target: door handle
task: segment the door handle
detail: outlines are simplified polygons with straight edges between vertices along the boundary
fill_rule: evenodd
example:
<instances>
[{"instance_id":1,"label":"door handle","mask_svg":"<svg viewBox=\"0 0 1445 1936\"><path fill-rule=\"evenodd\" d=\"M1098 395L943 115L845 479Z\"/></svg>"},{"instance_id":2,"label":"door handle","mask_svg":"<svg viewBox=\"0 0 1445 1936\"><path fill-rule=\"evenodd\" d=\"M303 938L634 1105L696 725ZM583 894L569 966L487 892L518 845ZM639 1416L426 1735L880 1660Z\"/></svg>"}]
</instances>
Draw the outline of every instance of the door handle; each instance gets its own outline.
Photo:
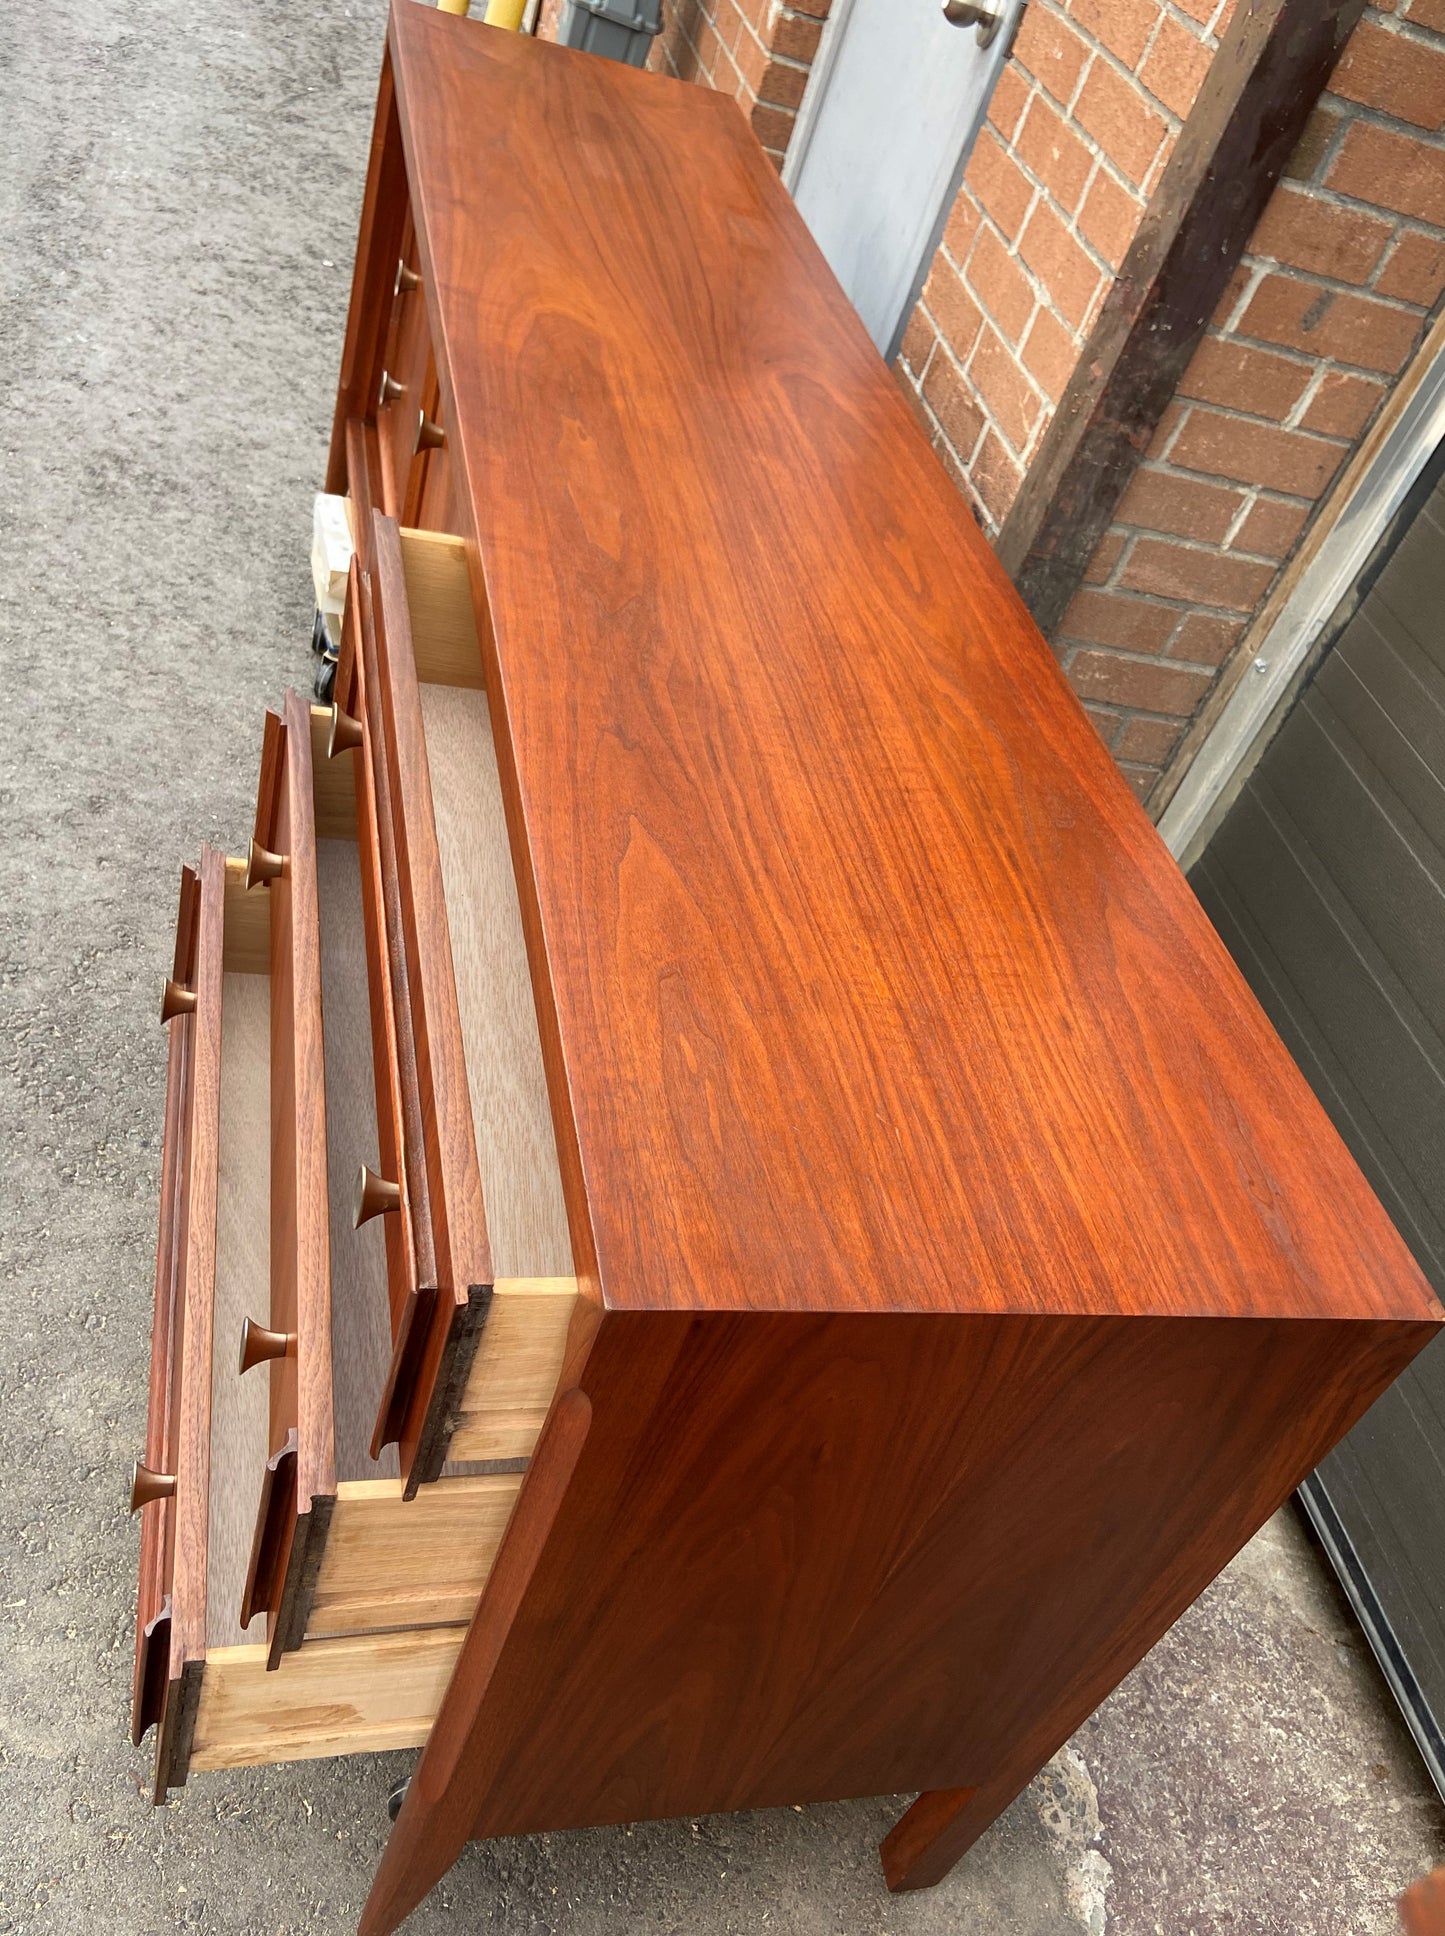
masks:
<instances>
[{"instance_id":1,"label":"door handle","mask_svg":"<svg viewBox=\"0 0 1445 1936\"><path fill-rule=\"evenodd\" d=\"M1001 0L943 0L942 12L949 24L966 28L972 26L977 28L979 45L985 49L994 41L1003 22L1004 6Z\"/></svg>"}]
</instances>

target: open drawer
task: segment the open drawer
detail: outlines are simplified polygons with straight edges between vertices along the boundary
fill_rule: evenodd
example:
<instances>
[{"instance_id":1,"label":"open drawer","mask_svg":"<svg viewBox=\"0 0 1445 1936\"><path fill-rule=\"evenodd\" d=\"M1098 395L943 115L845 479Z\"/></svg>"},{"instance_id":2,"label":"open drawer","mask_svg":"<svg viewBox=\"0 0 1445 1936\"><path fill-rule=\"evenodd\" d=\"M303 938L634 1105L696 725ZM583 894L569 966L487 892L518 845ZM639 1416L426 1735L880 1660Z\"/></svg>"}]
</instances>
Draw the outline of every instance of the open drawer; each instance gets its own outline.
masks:
<instances>
[{"instance_id":1,"label":"open drawer","mask_svg":"<svg viewBox=\"0 0 1445 1936\"><path fill-rule=\"evenodd\" d=\"M353 749L372 959L372 1018L390 1017L375 1043L379 1113L394 1117L378 1140L393 1153L386 1200L394 1346L388 1417L377 1434L398 1443L407 1490L459 1466L523 1466L534 1447L560 1375L576 1285L536 1016L462 544L452 537L402 530L377 515L353 575L338 688L336 740ZM418 1275L424 1259L435 1275L430 1285Z\"/></svg>"},{"instance_id":2,"label":"open drawer","mask_svg":"<svg viewBox=\"0 0 1445 1936\"><path fill-rule=\"evenodd\" d=\"M445 1479L413 1503L370 1457L366 1421L387 1339L384 1272L365 1278L367 1233L353 1231L346 1159L331 1144L375 1135L365 1024L367 989L356 844L348 835L349 773L344 766L292 793L284 849L288 870L248 889L246 864L205 849L198 873L184 875L176 959L163 1006L172 1032L146 1461L137 1468L134 1502L143 1512L133 1734L157 1725L156 1796L199 1767L396 1746L423 1740L516 1501L522 1475L506 1470ZM268 728L272 771L301 775L327 717L289 700L284 748ZM309 927L328 987L324 1044L319 1006L313 1040L299 1014L310 981L290 959ZM281 1340L262 1375L238 1376L236 1342L258 1314ZM258 1552L305 1550L305 1566L275 1568L281 1603L264 1601ZM325 1099L304 1151L294 1123L313 1074ZM360 1027L360 1054L333 1053L333 1035Z\"/></svg>"}]
</instances>

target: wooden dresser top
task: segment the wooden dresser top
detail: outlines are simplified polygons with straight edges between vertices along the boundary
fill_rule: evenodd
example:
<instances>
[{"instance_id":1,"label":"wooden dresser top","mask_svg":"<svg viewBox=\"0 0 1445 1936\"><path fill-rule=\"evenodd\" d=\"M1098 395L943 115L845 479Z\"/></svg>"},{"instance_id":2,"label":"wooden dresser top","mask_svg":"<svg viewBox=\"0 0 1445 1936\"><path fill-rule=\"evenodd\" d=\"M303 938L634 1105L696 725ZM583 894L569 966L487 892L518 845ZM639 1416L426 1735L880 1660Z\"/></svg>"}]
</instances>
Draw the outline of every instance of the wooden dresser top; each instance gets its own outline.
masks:
<instances>
[{"instance_id":1,"label":"wooden dresser top","mask_svg":"<svg viewBox=\"0 0 1445 1936\"><path fill-rule=\"evenodd\" d=\"M613 1308L1439 1317L1429 1290L1107 754L730 98L397 0L390 40L444 406L493 627L487 669L542 1011L568 1182L596 1248L577 1262Z\"/></svg>"}]
</instances>

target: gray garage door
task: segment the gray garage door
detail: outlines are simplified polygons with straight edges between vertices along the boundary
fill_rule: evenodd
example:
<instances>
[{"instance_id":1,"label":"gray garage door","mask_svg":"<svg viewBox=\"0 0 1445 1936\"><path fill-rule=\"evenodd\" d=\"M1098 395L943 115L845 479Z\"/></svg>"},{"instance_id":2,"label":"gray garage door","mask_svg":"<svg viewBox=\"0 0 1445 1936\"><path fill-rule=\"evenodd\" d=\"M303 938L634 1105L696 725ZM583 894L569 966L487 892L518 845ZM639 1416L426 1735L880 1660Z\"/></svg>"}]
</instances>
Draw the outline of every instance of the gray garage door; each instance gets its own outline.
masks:
<instances>
[{"instance_id":1,"label":"gray garage door","mask_svg":"<svg viewBox=\"0 0 1445 1936\"><path fill-rule=\"evenodd\" d=\"M1201 901L1437 1290L1445 1296L1445 486L1437 485L1268 751L1190 877ZM1438 1786L1445 1792L1445 1339L1443 1335L1375 1407L1309 1482L1304 1499L1411 1723Z\"/></svg>"}]
</instances>

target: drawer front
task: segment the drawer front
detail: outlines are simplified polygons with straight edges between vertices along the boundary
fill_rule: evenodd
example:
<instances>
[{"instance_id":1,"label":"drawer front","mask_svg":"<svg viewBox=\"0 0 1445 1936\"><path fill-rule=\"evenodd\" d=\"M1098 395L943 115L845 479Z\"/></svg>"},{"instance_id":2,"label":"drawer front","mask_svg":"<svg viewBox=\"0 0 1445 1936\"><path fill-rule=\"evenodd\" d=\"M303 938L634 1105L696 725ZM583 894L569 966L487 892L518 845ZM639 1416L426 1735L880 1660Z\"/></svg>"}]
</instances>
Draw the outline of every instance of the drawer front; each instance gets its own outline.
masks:
<instances>
[{"instance_id":1,"label":"drawer front","mask_svg":"<svg viewBox=\"0 0 1445 1936\"><path fill-rule=\"evenodd\" d=\"M412 225L408 214L396 268L390 320L386 336L385 365L374 402L381 470L381 502L399 516L414 490L424 463L424 448L419 451L418 436L421 418L435 411L435 384L425 300Z\"/></svg>"},{"instance_id":2,"label":"drawer front","mask_svg":"<svg viewBox=\"0 0 1445 1936\"><path fill-rule=\"evenodd\" d=\"M191 1099L190 1070L194 1032L200 879L188 866L182 870L177 930L171 977L163 995L162 1017L169 1029L159 1217L145 1454L136 1476L136 1497L151 1489L156 1494L142 1516L132 1710L132 1740L137 1746L148 1729L162 1717L169 1674L174 1515L166 1484L176 1471L180 1353L184 1322L184 1249L182 1229L187 1193Z\"/></svg>"},{"instance_id":3,"label":"drawer front","mask_svg":"<svg viewBox=\"0 0 1445 1936\"><path fill-rule=\"evenodd\" d=\"M132 1733L137 1743L151 1725L157 1726L156 1795L161 1798L188 1754L188 1728L205 1651L210 1498L211 1344L216 1240L225 893L225 857L206 847L198 871L184 873L175 959L163 1013L169 1016L167 1104L146 1456L132 1499L142 1518Z\"/></svg>"},{"instance_id":4,"label":"drawer front","mask_svg":"<svg viewBox=\"0 0 1445 1936\"><path fill-rule=\"evenodd\" d=\"M364 663L377 701L377 754L388 777L402 942L406 960L438 1288L427 1334L415 1355L410 1392L396 1410L404 1473L411 1485L438 1476L446 1455L451 1401L466 1381L487 1306L493 1270L455 978L452 971L446 893L433 809L405 578L393 521L375 518L362 606Z\"/></svg>"},{"instance_id":5,"label":"drawer front","mask_svg":"<svg viewBox=\"0 0 1445 1936\"><path fill-rule=\"evenodd\" d=\"M385 1279L375 1281L376 1312L360 1308L361 1280L342 1281L354 1304L340 1316L314 1252L337 1244L338 1202L325 1185L325 1124L314 1125L308 1149L324 1159L313 1174L300 1124L315 1107L308 1071L331 1097L331 1073L298 1010L311 914L302 910L308 870L305 787L327 841L354 837L356 812L349 786L316 779L315 740L328 722L288 699L284 745L268 726L266 776L289 805L258 822L268 838L284 838L288 871L247 889L247 865L206 849L198 873L184 876L173 994L151 1389L145 1464L160 1480L143 1511L133 1735L157 1726L156 1799L193 1769L416 1744L423 1741L519 1492L519 1472L444 1479L410 1502L399 1478L335 1477L316 1461L333 1443L331 1365L354 1362L354 1336L372 1317L386 1336ZM283 1564L277 1606L257 1596L257 1555L268 1539L307 1549L302 1592L287 1598ZM289 1349L239 1376L234 1347L243 1317L258 1314L294 1326ZM358 934L352 944L366 1002L364 950ZM299 1490L319 1468L330 1492ZM321 1235L302 1235L322 1202ZM264 1638L246 1630L264 1613Z\"/></svg>"},{"instance_id":6,"label":"drawer front","mask_svg":"<svg viewBox=\"0 0 1445 1936\"><path fill-rule=\"evenodd\" d=\"M267 713L254 837L248 864L253 893L267 901L269 992L269 1293L266 1308L253 1312L245 1368L269 1385L267 1455L241 1610L242 1626L264 1612L271 1663L299 1642L336 1491L332 1380L328 1165L322 1028L315 794L310 709L295 693L287 693L284 716Z\"/></svg>"}]
</instances>

